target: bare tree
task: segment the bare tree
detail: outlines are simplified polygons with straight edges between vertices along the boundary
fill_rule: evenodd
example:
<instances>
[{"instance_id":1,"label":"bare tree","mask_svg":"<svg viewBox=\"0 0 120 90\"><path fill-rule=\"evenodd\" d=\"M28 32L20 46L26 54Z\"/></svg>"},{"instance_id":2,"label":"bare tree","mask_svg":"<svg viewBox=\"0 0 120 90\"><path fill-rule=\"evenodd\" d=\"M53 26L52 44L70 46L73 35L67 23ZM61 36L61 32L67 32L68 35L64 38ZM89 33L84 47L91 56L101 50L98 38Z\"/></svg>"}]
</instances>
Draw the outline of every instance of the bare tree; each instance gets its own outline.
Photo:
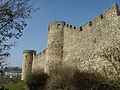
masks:
<instances>
[{"instance_id":1,"label":"bare tree","mask_svg":"<svg viewBox=\"0 0 120 90\"><path fill-rule=\"evenodd\" d=\"M10 56L10 52L9 52L12 46L14 46L14 43L15 39L19 39L22 36L23 30L27 25L25 22L26 19L30 18L31 11L32 12L36 9L33 9L31 5L29 3L30 0L0 0L0 68L2 69L9 63L6 60L7 57ZM4 79L3 78L2 83L3 85L4 83L3 84Z\"/></svg>"},{"instance_id":2,"label":"bare tree","mask_svg":"<svg viewBox=\"0 0 120 90\"><path fill-rule=\"evenodd\" d=\"M23 30L27 25L25 22L26 19L30 18L30 15L33 10L34 12L34 10L30 4L29 3L30 0L0 0L0 63L4 63L3 62L5 63L5 61L4 61L6 57L10 56L10 52L9 52L12 46L14 46L14 41L15 39L19 39L22 36Z\"/></svg>"}]
</instances>

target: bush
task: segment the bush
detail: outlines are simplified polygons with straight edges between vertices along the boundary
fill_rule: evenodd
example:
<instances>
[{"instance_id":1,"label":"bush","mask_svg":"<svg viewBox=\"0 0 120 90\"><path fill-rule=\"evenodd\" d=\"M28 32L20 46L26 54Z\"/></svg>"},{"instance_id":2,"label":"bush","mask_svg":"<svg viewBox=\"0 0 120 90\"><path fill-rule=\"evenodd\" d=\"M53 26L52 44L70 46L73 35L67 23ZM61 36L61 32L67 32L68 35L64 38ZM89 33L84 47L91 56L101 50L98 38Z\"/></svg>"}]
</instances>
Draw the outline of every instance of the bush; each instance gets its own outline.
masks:
<instances>
[{"instance_id":1,"label":"bush","mask_svg":"<svg viewBox=\"0 0 120 90\"><path fill-rule=\"evenodd\" d=\"M44 88L46 84L47 80L49 77L47 74L42 72L43 73L35 73L31 75L30 79L26 82L27 86L30 90L39 90L40 88L40 90L44 89Z\"/></svg>"},{"instance_id":2,"label":"bush","mask_svg":"<svg viewBox=\"0 0 120 90\"><path fill-rule=\"evenodd\" d=\"M48 81L48 85L46 86L50 89L48 90L55 90L60 89L64 90L65 89L69 86L69 82L73 74L73 72L75 69L76 68L67 67L63 67L65 68L61 68L53 70Z\"/></svg>"},{"instance_id":3,"label":"bush","mask_svg":"<svg viewBox=\"0 0 120 90\"><path fill-rule=\"evenodd\" d=\"M77 69L73 68L75 69L69 67L65 67L63 68L62 68L58 70L54 70L52 74L51 74L49 79L48 82L46 90L116 90L113 85L112 87L101 75L97 73L81 72Z\"/></svg>"},{"instance_id":4,"label":"bush","mask_svg":"<svg viewBox=\"0 0 120 90\"><path fill-rule=\"evenodd\" d=\"M120 89L119 87L115 87L112 82L109 81L98 73L82 72L75 68L67 67L63 67L65 68L57 69L53 70L51 74L50 73L50 78L47 74L43 73L38 73L32 74L30 78L27 83L28 88L31 90L118 90Z\"/></svg>"},{"instance_id":5,"label":"bush","mask_svg":"<svg viewBox=\"0 0 120 90\"><path fill-rule=\"evenodd\" d=\"M22 81L18 82L20 83L7 84L5 84L5 88L9 88L7 89L9 90L25 90L24 85L26 84ZM4 90L8 90L6 89L4 89ZM0 88L0 90L1 90L1 89ZM3 89L2 89L2 90L3 90Z\"/></svg>"},{"instance_id":6,"label":"bush","mask_svg":"<svg viewBox=\"0 0 120 90\"><path fill-rule=\"evenodd\" d=\"M83 89L81 90L86 89L88 89L86 90L96 88L100 83L100 79L99 81L98 77L95 77L97 76L93 73L85 72L81 72L77 70L76 70L73 75L73 77L72 77L70 82L69 82L71 87L78 89Z\"/></svg>"}]
</instances>

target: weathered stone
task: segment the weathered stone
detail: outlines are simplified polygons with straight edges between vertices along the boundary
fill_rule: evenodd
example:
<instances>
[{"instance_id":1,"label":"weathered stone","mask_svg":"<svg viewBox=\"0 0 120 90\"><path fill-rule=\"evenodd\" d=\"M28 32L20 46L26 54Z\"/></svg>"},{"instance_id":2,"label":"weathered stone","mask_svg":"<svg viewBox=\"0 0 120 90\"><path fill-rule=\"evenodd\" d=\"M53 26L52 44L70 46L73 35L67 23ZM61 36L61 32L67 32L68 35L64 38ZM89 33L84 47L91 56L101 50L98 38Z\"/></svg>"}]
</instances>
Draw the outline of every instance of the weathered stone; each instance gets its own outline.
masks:
<instances>
[{"instance_id":1,"label":"weathered stone","mask_svg":"<svg viewBox=\"0 0 120 90\"><path fill-rule=\"evenodd\" d=\"M33 72L43 70L47 73L50 74L54 69L59 68L57 69L61 68L62 64L64 66L68 65L69 66L74 66L78 67L78 69L85 71L85 70L90 71L97 71L103 73L103 69L111 70L111 72L115 72L115 70L111 63L105 58L100 57L104 54L108 55L110 54L110 50L105 50L114 47L114 48L118 48L120 52L120 12L118 6L115 4L108 9L107 9L103 15L101 14L95 18L91 21L87 23L79 28L71 26L72 25L64 24L66 23L62 21L60 22L56 22L50 23L49 27L48 36L48 40L47 49L36 55L28 51L29 52L24 53L23 66L23 76L21 77L26 77L31 73L30 70ZM120 66L120 62L118 61L117 60L116 66L118 67ZM118 57L120 57L120 53L119 55L117 52L115 52ZM32 61L32 59L33 60L33 64ZM32 67L32 71L31 69Z\"/></svg>"}]
</instances>

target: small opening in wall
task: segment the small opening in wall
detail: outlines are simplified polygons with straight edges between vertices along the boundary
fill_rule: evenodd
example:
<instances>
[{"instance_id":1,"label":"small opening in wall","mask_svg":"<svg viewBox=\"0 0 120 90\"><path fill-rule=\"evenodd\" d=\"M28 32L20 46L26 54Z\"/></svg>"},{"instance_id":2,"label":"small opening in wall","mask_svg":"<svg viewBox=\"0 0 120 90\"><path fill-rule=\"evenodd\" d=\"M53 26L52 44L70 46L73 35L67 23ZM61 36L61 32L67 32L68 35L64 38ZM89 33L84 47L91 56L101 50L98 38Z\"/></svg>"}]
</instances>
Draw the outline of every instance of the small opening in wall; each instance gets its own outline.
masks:
<instances>
[{"instance_id":1,"label":"small opening in wall","mask_svg":"<svg viewBox=\"0 0 120 90\"><path fill-rule=\"evenodd\" d=\"M90 20L89 25L90 26L92 26L92 22Z\"/></svg>"},{"instance_id":2,"label":"small opening in wall","mask_svg":"<svg viewBox=\"0 0 120 90\"><path fill-rule=\"evenodd\" d=\"M82 27L80 27L80 31L82 31Z\"/></svg>"},{"instance_id":3,"label":"small opening in wall","mask_svg":"<svg viewBox=\"0 0 120 90\"><path fill-rule=\"evenodd\" d=\"M101 13L100 15L101 19L103 19L103 15Z\"/></svg>"},{"instance_id":4,"label":"small opening in wall","mask_svg":"<svg viewBox=\"0 0 120 90\"><path fill-rule=\"evenodd\" d=\"M60 24L58 24L57 27L58 30L60 30Z\"/></svg>"},{"instance_id":5,"label":"small opening in wall","mask_svg":"<svg viewBox=\"0 0 120 90\"><path fill-rule=\"evenodd\" d=\"M50 30L50 26L49 25L48 30Z\"/></svg>"}]
</instances>

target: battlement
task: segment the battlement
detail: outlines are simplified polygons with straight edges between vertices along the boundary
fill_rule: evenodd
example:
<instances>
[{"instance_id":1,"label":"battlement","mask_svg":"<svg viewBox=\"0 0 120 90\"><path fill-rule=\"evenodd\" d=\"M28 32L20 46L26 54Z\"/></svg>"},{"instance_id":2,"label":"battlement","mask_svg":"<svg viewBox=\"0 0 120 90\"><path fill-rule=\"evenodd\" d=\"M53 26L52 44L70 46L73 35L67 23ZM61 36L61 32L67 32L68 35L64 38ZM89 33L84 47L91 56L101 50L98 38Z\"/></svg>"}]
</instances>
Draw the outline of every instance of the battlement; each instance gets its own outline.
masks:
<instances>
[{"instance_id":1,"label":"battlement","mask_svg":"<svg viewBox=\"0 0 120 90\"><path fill-rule=\"evenodd\" d=\"M95 24L99 22L103 19L104 19L104 18L103 14L101 14L97 16L92 20L92 24Z\"/></svg>"},{"instance_id":2,"label":"battlement","mask_svg":"<svg viewBox=\"0 0 120 90\"><path fill-rule=\"evenodd\" d=\"M77 27L67 24L66 23L64 27L66 31L67 30L76 30L74 31L78 30L82 31L83 30L89 30L92 26L96 26L97 24L101 24L103 22L106 20L110 20L114 18L115 18L120 15L120 11L118 6L119 5L115 4L113 5L109 8L106 10L105 10L104 14L101 14L97 16L91 21L90 21L79 27ZM100 23L100 22L101 22L101 23Z\"/></svg>"},{"instance_id":3,"label":"battlement","mask_svg":"<svg viewBox=\"0 0 120 90\"><path fill-rule=\"evenodd\" d=\"M31 53L34 54L32 53L36 54L36 51L32 50L24 50L23 53Z\"/></svg>"},{"instance_id":4,"label":"battlement","mask_svg":"<svg viewBox=\"0 0 120 90\"><path fill-rule=\"evenodd\" d=\"M81 70L88 71L86 70L92 71L90 70L101 72L103 71L103 66L106 71L108 67L112 69L111 70L115 71L112 66L107 60L100 57L97 53L101 53L99 54L103 55L103 53L106 49L105 55L110 54L110 51L106 51L112 46L118 48L120 45L116 44L119 42L120 38L120 27L119 29L120 21L120 13L119 8L117 4L115 4L111 6L111 7L104 11L104 13L97 16L90 21L79 27L74 26L67 24L63 21L58 21L50 23L49 26L48 30L49 30L48 34L48 38L47 47L46 49L37 54L36 55L36 51L32 50L24 50L23 55L23 60L24 58L23 65L23 76L22 74L23 79L27 79L31 73L31 69L32 67L32 72L38 72L41 70L45 70L43 71L49 74L55 69L58 69L65 65L66 66L74 66ZM116 65L116 66L120 66L120 65Z\"/></svg>"},{"instance_id":5,"label":"battlement","mask_svg":"<svg viewBox=\"0 0 120 90\"><path fill-rule=\"evenodd\" d=\"M69 25L70 24L65 24L64 29L67 30L75 30L80 29L75 26Z\"/></svg>"},{"instance_id":6,"label":"battlement","mask_svg":"<svg viewBox=\"0 0 120 90\"><path fill-rule=\"evenodd\" d=\"M55 21L57 22L53 22L49 24L49 26L48 30L56 30L54 29L58 30L62 30L64 28L65 22L63 21Z\"/></svg>"},{"instance_id":7,"label":"battlement","mask_svg":"<svg viewBox=\"0 0 120 90\"><path fill-rule=\"evenodd\" d=\"M44 49L44 50L37 54L38 55L40 55L45 54L47 49Z\"/></svg>"}]
</instances>

